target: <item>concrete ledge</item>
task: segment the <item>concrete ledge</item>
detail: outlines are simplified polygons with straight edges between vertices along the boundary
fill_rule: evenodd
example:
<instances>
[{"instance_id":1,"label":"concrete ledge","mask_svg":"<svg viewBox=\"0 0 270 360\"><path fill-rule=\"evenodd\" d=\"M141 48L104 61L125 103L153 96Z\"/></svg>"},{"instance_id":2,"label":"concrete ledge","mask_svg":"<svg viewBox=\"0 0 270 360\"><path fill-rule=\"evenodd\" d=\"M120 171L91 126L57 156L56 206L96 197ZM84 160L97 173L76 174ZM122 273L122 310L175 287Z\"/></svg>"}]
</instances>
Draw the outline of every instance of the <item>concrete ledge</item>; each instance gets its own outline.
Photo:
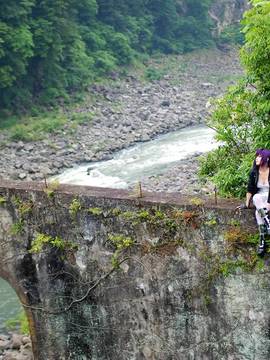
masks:
<instances>
[{"instance_id":1,"label":"concrete ledge","mask_svg":"<svg viewBox=\"0 0 270 360\"><path fill-rule=\"evenodd\" d=\"M60 184L55 191L57 193L76 195L80 195L99 198L116 199L128 200L140 202L142 204L155 204L159 203L164 204L181 205L179 206L188 205L192 205L192 198L198 198L202 199L204 207L215 209L226 209L234 211L237 206L242 203L240 200L234 199L225 199L217 198L217 204L215 204L214 193L213 197L189 196L185 196L178 193L156 192L149 192L143 191L143 198L138 198L134 191L130 190L85 186ZM28 191L43 191L46 187L44 182L28 182L10 181L0 180L0 193L8 189L14 189ZM249 209L244 212L250 212L253 211Z\"/></svg>"}]
</instances>

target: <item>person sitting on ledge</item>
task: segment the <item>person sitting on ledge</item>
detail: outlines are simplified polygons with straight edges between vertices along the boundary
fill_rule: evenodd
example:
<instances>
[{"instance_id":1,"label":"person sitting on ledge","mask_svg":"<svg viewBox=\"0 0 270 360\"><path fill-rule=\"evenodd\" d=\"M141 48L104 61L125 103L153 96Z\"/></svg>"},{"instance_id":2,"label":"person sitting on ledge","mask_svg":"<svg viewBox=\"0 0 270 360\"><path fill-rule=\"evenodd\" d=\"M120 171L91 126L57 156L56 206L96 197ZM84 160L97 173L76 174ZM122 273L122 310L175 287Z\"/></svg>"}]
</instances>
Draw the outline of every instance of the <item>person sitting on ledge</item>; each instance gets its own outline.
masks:
<instances>
[{"instance_id":1,"label":"person sitting on ledge","mask_svg":"<svg viewBox=\"0 0 270 360\"><path fill-rule=\"evenodd\" d=\"M250 208L251 198L256 209L255 215L258 226L260 238L258 247L257 254L263 256L265 252L265 235L270 233L270 221L268 216L268 212L270 209L270 196L269 192L270 180L270 174L269 170L270 164L270 150L264 149L257 149L255 159L250 173L249 178L247 189L246 198L245 204L239 206L238 208L241 209Z\"/></svg>"}]
</instances>

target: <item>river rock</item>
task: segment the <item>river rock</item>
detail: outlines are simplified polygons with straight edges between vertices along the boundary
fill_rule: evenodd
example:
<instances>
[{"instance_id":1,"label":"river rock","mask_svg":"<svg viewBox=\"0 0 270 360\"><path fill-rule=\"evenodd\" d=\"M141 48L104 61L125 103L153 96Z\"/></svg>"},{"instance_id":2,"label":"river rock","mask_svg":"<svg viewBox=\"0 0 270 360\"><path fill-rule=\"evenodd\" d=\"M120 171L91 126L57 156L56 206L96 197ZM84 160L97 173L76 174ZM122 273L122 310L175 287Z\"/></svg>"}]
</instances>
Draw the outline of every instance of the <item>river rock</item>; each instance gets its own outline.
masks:
<instances>
[{"instance_id":1,"label":"river rock","mask_svg":"<svg viewBox=\"0 0 270 360\"><path fill-rule=\"evenodd\" d=\"M21 180L26 179L27 175L26 173L20 173L18 176L19 179Z\"/></svg>"},{"instance_id":2,"label":"river rock","mask_svg":"<svg viewBox=\"0 0 270 360\"><path fill-rule=\"evenodd\" d=\"M47 166L41 166L40 169L40 173L44 175L53 175L54 172Z\"/></svg>"},{"instance_id":3,"label":"river rock","mask_svg":"<svg viewBox=\"0 0 270 360\"><path fill-rule=\"evenodd\" d=\"M18 151L22 150L23 149L24 149L25 144L21 141L17 142L16 144L16 142L12 142L10 145L11 148L14 148Z\"/></svg>"},{"instance_id":4,"label":"river rock","mask_svg":"<svg viewBox=\"0 0 270 360\"><path fill-rule=\"evenodd\" d=\"M30 152L34 150L34 146L32 144L28 144L25 146L25 150L28 152Z\"/></svg>"},{"instance_id":5,"label":"river rock","mask_svg":"<svg viewBox=\"0 0 270 360\"><path fill-rule=\"evenodd\" d=\"M201 86L202 89L206 89L214 87L214 84L208 82L206 83L202 83Z\"/></svg>"},{"instance_id":6,"label":"river rock","mask_svg":"<svg viewBox=\"0 0 270 360\"><path fill-rule=\"evenodd\" d=\"M17 170L18 169L22 168L23 164L24 163L16 162L14 166Z\"/></svg>"},{"instance_id":7,"label":"river rock","mask_svg":"<svg viewBox=\"0 0 270 360\"><path fill-rule=\"evenodd\" d=\"M160 105L164 107L169 107L171 103L169 100L163 100Z\"/></svg>"},{"instance_id":8,"label":"river rock","mask_svg":"<svg viewBox=\"0 0 270 360\"><path fill-rule=\"evenodd\" d=\"M59 169L63 167L63 163L60 159L59 161L54 161L52 165L56 168Z\"/></svg>"},{"instance_id":9,"label":"river rock","mask_svg":"<svg viewBox=\"0 0 270 360\"><path fill-rule=\"evenodd\" d=\"M145 134L144 133L141 137L141 141L144 142L151 140L150 139L149 135Z\"/></svg>"},{"instance_id":10,"label":"river rock","mask_svg":"<svg viewBox=\"0 0 270 360\"><path fill-rule=\"evenodd\" d=\"M23 335L22 338L22 344L25 345L27 344L31 346L31 340L29 336Z\"/></svg>"},{"instance_id":11,"label":"river rock","mask_svg":"<svg viewBox=\"0 0 270 360\"><path fill-rule=\"evenodd\" d=\"M18 354L19 353L9 350L5 352L4 352L3 356L0 359L5 360L17 360L16 354L17 356Z\"/></svg>"},{"instance_id":12,"label":"river rock","mask_svg":"<svg viewBox=\"0 0 270 360\"><path fill-rule=\"evenodd\" d=\"M10 344L11 344L10 340L8 338L4 339L1 339L0 337L0 352L1 350L5 350L9 348L10 348Z\"/></svg>"},{"instance_id":13,"label":"river rock","mask_svg":"<svg viewBox=\"0 0 270 360\"><path fill-rule=\"evenodd\" d=\"M18 349L23 345L22 338L23 340L23 335L16 334L12 334L11 341L11 348L14 349Z\"/></svg>"},{"instance_id":14,"label":"river rock","mask_svg":"<svg viewBox=\"0 0 270 360\"><path fill-rule=\"evenodd\" d=\"M8 351L5 353L4 354L2 359L5 360L31 360L33 359L33 355L31 353L26 354L22 354L18 352L12 351Z\"/></svg>"}]
</instances>

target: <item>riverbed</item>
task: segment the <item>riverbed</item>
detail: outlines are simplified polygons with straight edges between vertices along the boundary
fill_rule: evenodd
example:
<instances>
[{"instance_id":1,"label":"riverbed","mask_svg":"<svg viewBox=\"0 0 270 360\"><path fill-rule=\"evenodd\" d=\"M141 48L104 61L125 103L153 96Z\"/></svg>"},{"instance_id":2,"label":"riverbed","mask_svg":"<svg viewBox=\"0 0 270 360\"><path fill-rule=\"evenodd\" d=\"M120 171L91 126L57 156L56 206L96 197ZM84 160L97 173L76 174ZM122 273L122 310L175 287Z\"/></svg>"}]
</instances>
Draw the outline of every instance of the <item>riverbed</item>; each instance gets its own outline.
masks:
<instances>
[{"instance_id":1,"label":"riverbed","mask_svg":"<svg viewBox=\"0 0 270 360\"><path fill-rule=\"evenodd\" d=\"M150 68L163 73L161 80L148 81L143 74L135 69L125 77L118 76L101 83L90 85L84 102L77 105L73 108L63 109L63 115L68 117L68 121L64 127L52 133L44 135L44 139L27 143L22 141L10 141L6 132L0 132L0 156L1 176L6 179L13 179L41 181L52 176L62 174L66 169L90 162L100 161L112 158L116 152L122 149L126 149L138 143L154 139L158 136L194 125L204 124L209 111L209 98L218 96L224 92L227 86L233 84L242 73L239 63L237 49L225 52L214 49L210 49L177 56L162 56L156 59L151 59L146 66L145 71Z\"/></svg>"}]
</instances>

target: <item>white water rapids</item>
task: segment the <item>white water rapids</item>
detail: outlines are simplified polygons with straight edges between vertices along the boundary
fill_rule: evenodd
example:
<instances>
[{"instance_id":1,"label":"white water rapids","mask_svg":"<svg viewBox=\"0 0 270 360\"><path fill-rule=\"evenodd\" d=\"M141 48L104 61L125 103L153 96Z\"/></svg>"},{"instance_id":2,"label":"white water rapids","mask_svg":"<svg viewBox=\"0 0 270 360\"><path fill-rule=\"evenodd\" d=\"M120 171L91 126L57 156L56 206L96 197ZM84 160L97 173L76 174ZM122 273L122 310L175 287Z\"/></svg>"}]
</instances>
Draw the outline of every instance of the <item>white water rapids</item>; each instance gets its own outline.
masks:
<instances>
[{"instance_id":1,"label":"white water rapids","mask_svg":"<svg viewBox=\"0 0 270 360\"><path fill-rule=\"evenodd\" d=\"M186 128L160 136L153 140L137 144L129 148L117 152L111 160L94 162L72 168L55 177L60 183L117 188L126 188L130 185L139 181L148 176L159 175L165 172L179 161L189 157L198 152L203 153L211 150L217 147L214 137L215 132L211 129L202 125Z\"/></svg>"}]
</instances>

